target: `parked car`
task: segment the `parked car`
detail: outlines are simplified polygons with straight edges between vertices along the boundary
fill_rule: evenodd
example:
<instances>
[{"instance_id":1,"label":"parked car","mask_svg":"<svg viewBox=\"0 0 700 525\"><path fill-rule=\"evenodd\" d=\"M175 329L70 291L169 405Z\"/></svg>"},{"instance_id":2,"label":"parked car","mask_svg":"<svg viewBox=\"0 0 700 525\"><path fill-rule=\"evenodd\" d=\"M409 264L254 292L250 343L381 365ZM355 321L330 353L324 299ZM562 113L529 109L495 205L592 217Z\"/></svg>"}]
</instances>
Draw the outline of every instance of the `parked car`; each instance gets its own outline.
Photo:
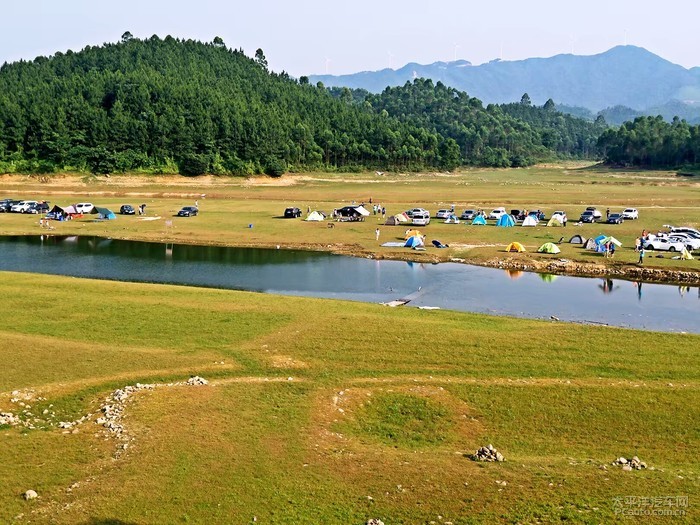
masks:
<instances>
[{"instance_id":1,"label":"parked car","mask_svg":"<svg viewBox=\"0 0 700 525\"><path fill-rule=\"evenodd\" d=\"M128 204L125 204L120 207L119 213L123 215L135 215L136 212L134 207Z\"/></svg>"},{"instance_id":2,"label":"parked car","mask_svg":"<svg viewBox=\"0 0 700 525\"><path fill-rule=\"evenodd\" d=\"M430 215L428 211L421 209L414 209L412 216L412 225L418 225L425 226L430 223Z\"/></svg>"},{"instance_id":3,"label":"parked car","mask_svg":"<svg viewBox=\"0 0 700 525\"><path fill-rule=\"evenodd\" d=\"M668 236L669 240L674 241L682 242L686 247L690 251L700 249L700 239L691 236L687 234L681 233L673 233Z\"/></svg>"},{"instance_id":4,"label":"parked car","mask_svg":"<svg viewBox=\"0 0 700 525\"><path fill-rule=\"evenodd\" d=\"M462 220L472 220L476 217L477 211L472 209L467 209L469 210L466 210L461 214L459 218Z\"/></svg>"},{"instance_id":5,"label":"parked car","mask_svg":"<svg viewBox=\"0 0 700 525\"><path fill-rule=\"evenodd\" d=\"M596 220L600 219L602 218L602 214L596 207L590 206L592 207L587 207L585 211L591 211L593 214Z\"/></svg>"},{"instance_id":6,"label":"parked car","mask_svg":"<svg viewBox=\"0 0 700 525\"><path fill-rule=\"evenodd\" d=\"M177 216L180 217L189 217L198 215L198 208L194 206L184 206L179 212L178 210Z\"/></svg>"},{"instance_id":7,"label":"parked car","mask_svg":"<svg viewBox=\"0 0 700 525\"><path fill-rule=\"evenodd\" d=\"M435 218L440 219L446 219L450 217L453 213L453 211L449 209L441 209L437 211Z\"/></svg>"},{"instance_id":8,"label":"parked car","mask_svg":"<svg viewBox=\"0 0 700 525\"><path fill-rule=\"evenodd\" d=\"M499 220L502 215L506 214L506 211L504 207L499 207L494 209L493 209L489 215L488 214L488 219L492 219Z\"/></svg>"},{"instance_id":9,"label":"parked car","mask_svg":"<svg viewBox=\"0 0 700 525\"><path fill-rule=\"evenodd\" d=\"M623 210L622 215L623 219L629 220L633 220L638 219L638 210L634 208L627 208Z\"/></svg>"},{"instance_id":10,"label":"parked car","mask_svg":"<svg viewBox=\"0 0 700 525\"><path fill-rule=\"evenodd\" d=\"M585 210L581 215L579 221L583 223L592 223L596 222L597 218L601 218L596 216L593 211L589 210Z\"/></svg>"},{"instance_id":11,"label":"parked car","mask_svg":"<svg viewBox=\"0 0 700 525\"><path fill-rule=\"evenodd\" d=\"M20 200L10 199L4 199L0 201L0 213L6 212L10 212L12 207L12 206L20 202Z\"/></svg>"},{"instance_id":12,"label":"parked car","mask_svg":"<svg viewBox=\"0 0 700 525\"><path fill-rule=\"evenodd\" d=\"M619 213L613 213L608 216L608 218L606 222L609 224L622 224L624 221L623 215Z\"/></svg>"},{"instance_id":13,"label":"parked car","mask_svg":"<svg viewBox=\"0 0 700 525\"><path fill-rule=\"evenodd\" d=\"M86 214L91 212L94 207L93 203L89 203L83 202L85 203L77 203L75 206L76 212L80 214Z\"/></svg>"},{"instance_id":14,"label":"parked car","mask_svg":"<svg viewBox=\"0 0 700 525\"><path fill-rule=\"evenodd\" d=\"M700 238L700 231L694 228L688 227L677 227L667 226L672 233L687 233L697 237Z\"/></svg>"},{"instance_id":15,"label":"parked car","mask_svg":"<svg viewBox=\"0 0 700 525\"><path fill-rule=\"evenodd\" d=\"M301 217L302 213L299 207L289 207L284 210L284 212L283 216L286 218L297 218Z\"/></svg>"},{"instance_id":16,"label":"parked car","mask_svg":"<svg viewBox=\"0 0 700 525\"><path fill-rule=\"evenodd\" d=\"M655 238L644 241L643 248L651 251L656 250L674 252L681 252L685 247L684 243L677 241L673 241L668 238L662 237L655 237Z\"/></svg>"},{"instance_id":17,"label":"parked car","mask_svg":"<svg viewBox=\"0 0 700 525\"><path fill-rule=\"evenodd\" d=\"M27 213L30 208L34 205L38 204L38 201L23 200L12 206L10 211L14 213Z\"/></svg>"},{"instance_id":18,"label":"parked car","mask_svg":"<svg viewBox=\"0 0 700 525\"><path fill-rule=\"evenodd\" d=\"M558 210L553 213L551 218L555 218L564 225L566 224L568 219L567 218L566 212L561 210Z\"/></svg>"},{"instance_id":19,"label":"parked car","mask_svg":"<svg viewBox=\"0 0 700 525\"><path fill-rule=\"evenodd\" d=\"M35 214L46 214L49 210L49 206L46 201L42 201L30 206L26 213Z\"/></svg>"}]
</instances>

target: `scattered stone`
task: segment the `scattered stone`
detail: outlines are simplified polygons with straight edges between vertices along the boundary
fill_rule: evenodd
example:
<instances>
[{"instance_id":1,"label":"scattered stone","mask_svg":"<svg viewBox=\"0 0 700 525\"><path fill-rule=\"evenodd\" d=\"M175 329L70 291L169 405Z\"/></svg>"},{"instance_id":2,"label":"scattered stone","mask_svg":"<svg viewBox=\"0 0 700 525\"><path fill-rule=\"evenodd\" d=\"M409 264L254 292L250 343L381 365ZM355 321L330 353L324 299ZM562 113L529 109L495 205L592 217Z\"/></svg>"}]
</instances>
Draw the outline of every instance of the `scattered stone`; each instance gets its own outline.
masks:
<instances>
[{"instance_id":1,"label":"scattered stone","mask_svg":"<svg viewBox=\"0 0 700 525\"><path fill-rule=\"evenodd\" d=\"M368 520L366 524L367 525L384 525L384 522L381 520L377 518L373 518L369 520Z\"/></svg>"},{"instance_id":2,"label":"scattered stone","mask_svg":"<svg viewBox=\"0 0 700 525\"><path fill-rule=\"evenodd\" d=\"M613 462L612 465L617 466L622 466L622 470L626 471L646 469L647 468L647 464L639 459L636 455L630 459L620 457Z\"/></svg>"},{"instance_id":3,"label":"scattered stone","mask_svg":"<svg viewBox=\"0 0 700 525\"><path fill-rule=\"evenodd\" d=\"M194 376L187 380L187 385L208 385L209 381L201 377L197 376Z\"/></svg>"},{"instance_id":4,"label":"scattered stone","mask_svg":"<svg viewBox=\"0 0 700 525\"><path fill-rule=\"evenodd\" d=\"M29 500L36 499L38 496L37 492L31 489L26 491L23 495L24 500Z\"/></svg>"},{"instance_id":5,"label":"scattered stone","mask_svg":"<svg viewBox=\"0 0 700 525\"><path fill-rule=\"evenodd\" d=\"M479 448L474 454L468 455L469 458L475 461L494 462L501 462L505 461L504 456L499 452L490 444L488 446Z\"/></svg>"},{"instance_id":6,"label":"scattered stone","mask_svg":"<svg viewBox=\"0 0 700 525\"><path fill-rule=\"evenodd\" d=\"M19 425L21 421L19 417L10 412L0 412L0 425L7 425L14 426Z\"/></svg>"}]
</instances>

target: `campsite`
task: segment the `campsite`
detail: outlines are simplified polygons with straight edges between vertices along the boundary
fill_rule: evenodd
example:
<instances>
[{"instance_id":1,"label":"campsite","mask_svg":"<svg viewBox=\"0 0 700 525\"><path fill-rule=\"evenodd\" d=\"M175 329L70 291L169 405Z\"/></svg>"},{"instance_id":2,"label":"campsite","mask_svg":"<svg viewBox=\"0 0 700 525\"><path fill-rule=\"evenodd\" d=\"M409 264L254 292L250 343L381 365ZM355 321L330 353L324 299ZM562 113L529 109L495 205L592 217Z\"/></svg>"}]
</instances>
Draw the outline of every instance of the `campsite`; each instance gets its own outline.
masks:
<instances>
[{"instance_id":1,"label":"campsite","mask_svg":"<svg viewBox=\"0 0 700 525\"><path fill-rule=\"evenodd\" d=\"M700 335L617 328L545 318L539 320L323 299L173 285L111 281L0 271L0 290L13 300L0 303L1 356L5 372L0 379L0 521L23 523L365 523L376 518L388 523L425 523L516 522L606 523L620 521L615 503L623 497L672 497L673 523L697 523L700 470L696 407L700 405ZM100 211L41 227L38 215L0 214L2 235L52 235L138 240L167 245L235 246L340 253L366 259L392 259L420 263L456 262L493 266L520 284L538 276L523 270L543 269L542 282L556 288L556 273L598 272L591 286L602 300L632 293L646 299L647 281L698 275L698 260L673 259L671 253L654 252L639 266L634 240L645 230L656 234L668 225L699 227L698 182L671 172L618 171L572 164L563 166L442 173L303 173L274 178L111 176L87 181L71 174L45 178L0 176L0 196L46 199L61 206L90 201L98 209L117 211L123 203L147 204L147 214L99 219ZM439 218L420 226L393 218L415 208L446 210L454 203L457 217L466 209L539 209L546 213L545 225L496 227L496 221L445 223ZM640 218L619 224L546 225L556 209L576 218L591 202L601 209L636 208ZM364 220L333 220L332 211L365 204ZM491 444L506 460L502 462L475 461L476 452ZM170 220L179 209L198 201L199 214L191 219ZM621 243L612 259L595 248L609 236ZM697 302L696 283L689 280L680 299ZM299 207L302 217L285 219L279 216L287 207ZM637 456L639 469L625 469L619 459ZM372 212L374 202L386 208L386 217ZM79 296L80 306L44 309L40 305L73 305ZM31 488L39 497L26 501L21 497ZM322 219L305 221L315 211Z\"/></svg>"}]
</instances>

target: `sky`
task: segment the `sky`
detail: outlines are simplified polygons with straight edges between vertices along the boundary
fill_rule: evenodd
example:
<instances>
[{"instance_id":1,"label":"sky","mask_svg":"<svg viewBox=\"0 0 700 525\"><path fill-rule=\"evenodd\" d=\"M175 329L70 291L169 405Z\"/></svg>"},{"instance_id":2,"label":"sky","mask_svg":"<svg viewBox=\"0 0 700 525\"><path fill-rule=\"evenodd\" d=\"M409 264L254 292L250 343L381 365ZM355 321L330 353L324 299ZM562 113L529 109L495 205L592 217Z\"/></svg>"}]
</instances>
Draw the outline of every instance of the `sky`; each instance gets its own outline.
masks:
<instances>
[{"instance_id":1,"label":"sky","mask_svg":"<svg viewBox=\"0 0 700 525\"><path fill-rule=\"evenodd\" d=\"M287 0L230 1L220 0L3 0L0 39L0 63L51 55L58 51L79 50L86 46L118 41L124 32L129 31L137 38L147 38L155 34L209 42L219 35L230 48L241 48L251 57L258 48L262 48L272 70L279 72L283 70L294 76L329 73L339 74L400 67L410 62L427 63L465 59L477 65L496 58L514 60L568 53L583 55L596 54L625 43L642 47L670 61L688 68L700 65L700 32L696 29L700 14L700 3L696 0L589 0L577 2L562 0L492 0L488 1L454 0L353 1Z\"/></svg>"}]
</instances>

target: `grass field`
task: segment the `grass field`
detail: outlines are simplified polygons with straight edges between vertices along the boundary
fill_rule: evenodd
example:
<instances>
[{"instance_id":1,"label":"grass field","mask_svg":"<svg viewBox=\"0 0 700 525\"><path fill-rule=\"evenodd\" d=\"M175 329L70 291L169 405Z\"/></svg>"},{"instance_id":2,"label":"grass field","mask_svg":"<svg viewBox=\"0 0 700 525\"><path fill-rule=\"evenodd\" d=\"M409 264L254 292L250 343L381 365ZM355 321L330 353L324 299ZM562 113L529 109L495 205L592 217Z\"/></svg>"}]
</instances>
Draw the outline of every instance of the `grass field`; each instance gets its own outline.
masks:
<instances>
[{"instance_id":1,"label":"grass field","mask_svg":"<svg viewBox=\"0 0 700 525\"><path fill-rule=\"evenodd\" d=\"M316 223L279 219L285 207L294 206L329 211L355 201L381 203L391 215L418 205L434 212L455 203L458 213L467 208L544 209L548 217L555 209L566 209L570 220L568 228L502 228L444 224L435 220L423 229L429 240L437 239L452 246L446 250L428 249L428 256L445 260L453 256L477 263L498 258L546 260L552 257L533 253L541 244L579 233L585 237L608 233L624 242L612 262L577 245L562 244L560 257L574 261L622 266L637 263L633 240L645 229L655 233L666 224L700 226L700 182L694 177L679 176L672 172L612 171L598 167L573 166L502 170L472 170L455 174L313 174L285 176L279 179L202 178L141 176L81 177L73 175L41 177L0 176L0 197L45 199L63 205L86 200L116 211L122 203L146 203L148 216L161 216L162 220L142 221L137 217L119 217L117 221L95 222L92 217L55 225L54 233L105 235L110 237L204 244L297 247L401 258L419 256L407 249L380 247L382 242L402 239L406 227L389 227L373 215L362 223L337 223L335 228L328 228L326 222ZM641 219L618 225L592 224L573 226L581 212L590 204L617 212L628 206L639 208ZM11 214L0 215L0 234L39 233L38 218ZM646 265L659 268L700 270L700 262L673 260L668 256L661 258L647 258ZM192 218L172 218L183 205L192 205L197 200L202 214ZM530 253L515 255L502 252L514 239L522 242ZM379 242L374 239L377 226L381 230Z\"/></svg>"},{"instance_id":2,"label":"grass field","mask_svg":"<svg viewBox=\"0 0 700 525\"><path fill-rule=\"evenodd\" d=\"M672 523L696 523L700 517L699 337L573 325L437 311L390 309L375 305L180 287L96 281L0 272L0 294L14 299L0 303L0 411L23 412L10 398L34 397L24 409L46 422L33 430L21 427L0 428L0 523L160 524L165 523L363 523L374 517L388 523L597 523L630 520L615 515L616 508L649 510L630 497L679 497L685 516L673 517ZM127 453L113 460L118 442L105 436L94 422L101 401L114 389L132 384L183 381L195 374L209 379L210 385L163 387L134 394L126 405L124 423L132 440ZM464 456L489 442L506 456L506 463L476 463ZM653 469L625 472L609 464L618 456L638 456ZM94 415L74 433L58 428L58 421L72 421L90 412ZM19 496L32 487L40 498L26 502Z\"/></svg>"},{"instance_id":3,"label":"grass field","mask_svg":"<svg viewBox=\"0 0 700 525\"><path fill-rule=\"evenodd\" d=\"M188 287L126 283L0 272L0 411L19 415L22 425L0 425L0 522L110 525L255 523L362 524L375 517L389 524L700 522L700 337L467 314ZM147 203L152 222L121 216L115 221L96 222L90 217L56 224L52 233L205 244L301 247L394 257L412 256L409 250L379 247L381 242L402 238L405 227L380 226L380 242L375 240L376 217L361 223L308 223L278 218L287 205L328 211L351 202L380 202L393 214L420 205L433 212L454 203L458 211L470 207L566 209L571 222L567 228L502 228L431 223L423 232L452 245L449 250L427 250L433 256L483 261L498 257L539 258L534 254L505 254L504 245L518 239L531 251L559 236L613 234L625 244L613 262L565 243L560 256L576 261L623 265L636 262L632 240L644 229L655 232L665 224L700 226L700 183L670 172L615 171L575 165L515 170L472 170L457 174L313 174L257 179L112 176L108 178L0 176L0 197L37 198L64 205L85 200L117 210L119 205ZM163 385L133 393L124 404L124 434L118 439L95 422L110 392L139 383ZM640 209L640 219L615 226L571 224L588 204L615 211L630 206ZM36 215L0 214L1 235L41 233ZM508 460L503 463L476 463L466 456L492 443ZM659 268L700 270L698 261L675 261L666 257L644 263ZM651 468L626 473L612 461L636 455ZM178 209L199 200L199 217L173 218ZM208 386L183 385L194 374L209 380ZM21 496L28 488L38 491L39 498L25 502ZM83 419L82 423L61 429L60 423ZM675 516L648 516L660 512L676 512Z\"/></svg>"}]
</instances>

